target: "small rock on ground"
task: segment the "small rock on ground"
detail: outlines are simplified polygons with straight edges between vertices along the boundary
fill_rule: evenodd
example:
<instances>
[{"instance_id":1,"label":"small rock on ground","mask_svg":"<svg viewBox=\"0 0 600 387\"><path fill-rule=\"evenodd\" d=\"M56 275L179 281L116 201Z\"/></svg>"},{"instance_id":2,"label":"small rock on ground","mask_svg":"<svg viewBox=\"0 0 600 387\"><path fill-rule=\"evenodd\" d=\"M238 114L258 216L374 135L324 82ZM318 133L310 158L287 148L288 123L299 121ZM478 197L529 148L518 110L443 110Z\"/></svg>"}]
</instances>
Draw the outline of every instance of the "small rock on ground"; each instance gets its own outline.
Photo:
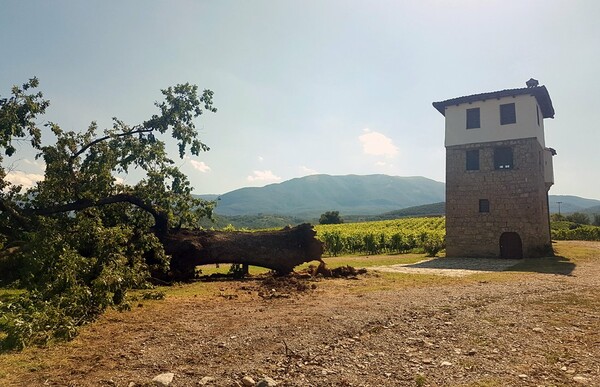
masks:
<instances>
[{"instance_id":1,"label":"small rock on ground","mask_svg":"<svg viewBox=\"0 0 600 387\"><path fill-rule=\"evenodd\" d=\"M198 382L198 384L203 386L214 382L217 380L213 377L205 376Z\"/></svg>"},{"instance_id":2,"label":"small rock on ground","mask_svg":"<svg viewBox=\"0 0 600 387\"><path fill-rule=\"evenodd\" d=\"M153 382L155 386L169 386L173 380L174 376L174 373L166 373L160 374L153 378L152 381Z\"/></svg>"},{"instance_id":3,"label":"small rock on ground","mask_svg":"<svg viewBox=\"0 0 600 387\"><path fill-rule=\"evenodd\" d=\"M589 380L587 378L580 376L575 376L574 378L573 376L573 381L577 382L577 383L585 385L589 384Z\"/></svg>"},{"instance_id":4,"label":"small rock on ground","mask_svg":"<svg viewBox=\"0 0 600 387\"><path fill-rule=\"evenodd\" d=\"M269 377L265 377L257 382L256 387L272 387L277 386L277 382L271 378Z\"/></svg>"}]
</instances>

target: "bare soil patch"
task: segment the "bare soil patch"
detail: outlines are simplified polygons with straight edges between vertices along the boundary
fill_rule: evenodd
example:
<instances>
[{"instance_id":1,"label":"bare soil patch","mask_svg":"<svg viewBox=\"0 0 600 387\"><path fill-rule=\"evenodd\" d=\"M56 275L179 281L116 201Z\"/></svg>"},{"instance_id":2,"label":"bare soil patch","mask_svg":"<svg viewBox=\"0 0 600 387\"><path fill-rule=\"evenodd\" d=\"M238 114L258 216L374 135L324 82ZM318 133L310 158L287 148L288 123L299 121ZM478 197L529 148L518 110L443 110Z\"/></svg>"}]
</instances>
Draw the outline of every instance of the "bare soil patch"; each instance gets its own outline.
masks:
<instances>
[{"instance_id":1,"label":"bare soil patch","mask_svg":"<svg viewBox=\"0 0 600 387\"><path fill-rule=\"evenodd\" d=\"M368 272L353 279L311 279L307 278L231 281L195 284L175 292L164 301L147 302L128 313L108 312L96 323L86 327L75 341L45 349L28 350L20 354L0 355L0 386L143 386L159 373L170 372L176 374L171 386L237 386L246 375L257 381L266 375L284 386L542 386L600 385L600 242L560 242L559 247L565 251L585 251L569 271L485 271L461 277L445 277L438 281L422 274ZM421 267L415 269L468 270L460 269Z\"/></svg>"}]
</instances>

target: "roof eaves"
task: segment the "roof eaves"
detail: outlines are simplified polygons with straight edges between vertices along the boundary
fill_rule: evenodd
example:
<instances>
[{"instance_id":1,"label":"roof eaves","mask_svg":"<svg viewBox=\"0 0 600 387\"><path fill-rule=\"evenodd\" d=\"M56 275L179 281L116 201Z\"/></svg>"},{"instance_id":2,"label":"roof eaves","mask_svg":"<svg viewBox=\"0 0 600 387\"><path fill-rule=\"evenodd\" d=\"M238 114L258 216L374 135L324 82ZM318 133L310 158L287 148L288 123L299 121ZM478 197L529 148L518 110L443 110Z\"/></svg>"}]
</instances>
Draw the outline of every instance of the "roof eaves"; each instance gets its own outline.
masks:
<instances>
[{"instance_id":1,"label":"roof eaves","mask_svg":"<svg viewBox=\"0 0 600 387\"><path fill-rule=\"evenodd\" d=\"M438 102L433 102L433 106L444 116L446 107L453 105L457 106L461 104L489 100L487 99L499 98L529 94L535 97L539 105L544 118L554 118L554 114L555 114L551 99L545 86L515 89L508 89L499 91L483 93L460 97Z\"/></svg>"}]
</instances>

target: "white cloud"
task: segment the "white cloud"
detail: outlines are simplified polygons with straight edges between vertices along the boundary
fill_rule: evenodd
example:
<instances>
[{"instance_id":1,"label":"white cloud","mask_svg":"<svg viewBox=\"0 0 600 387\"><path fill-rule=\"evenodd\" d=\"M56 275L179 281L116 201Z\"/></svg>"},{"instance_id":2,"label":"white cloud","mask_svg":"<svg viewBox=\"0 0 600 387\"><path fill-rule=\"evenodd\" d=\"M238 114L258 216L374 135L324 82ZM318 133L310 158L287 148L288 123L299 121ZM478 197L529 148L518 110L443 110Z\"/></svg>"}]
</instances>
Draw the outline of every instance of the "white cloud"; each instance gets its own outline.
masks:
<instances>
[{"instance_id":1,"label":"white cloud","mask_svg":"<svg viewBox=\"0 0 600 387\"><path fill-rule=\"evenodd\" d=\"M309 168L305 166L300 166L300 172L305 175L311 175L318 174L318 172L316 170Z\"/></svg>"},{"instance_id":2,"label":"white cloud","mask_svg":"<svg viewBox=\"0 0 600 387\"><path fill-rule=\"evenodd\" d=\"M15 185L21 185L25 188L30 188L34 186L37 182L43 180L44 176L40 174L27 173L20 171L9 171L6 176L6 180Z\"/></svg>"},{"instance_id":3,"label":"white cloud","mask_svg":"<svg viewBox=\"0 0 600 387\"><path fill-rule=\"evenodd\" d=\"M188 156L184 158L189 161L193 168L203 173L207 173L207 172L211 171L211 169L206 163L197 161L192 159Z\"/></svg>"},{"instance_id":4,"label":"white cloud","mask_svg":"<svg viewBox=\"0 0 600 387\"><path fill-rule=\"evenodd\" d=\"M262 163L264 160L265 159L261 156L258 156L258 161Z\"/></svg>"},{"instance_id":5,"label":"white cloud","mask_svg":"<svg viewBox=\"0 0 600 387\"><path fill-rule=\"evenodd\" d=\"M374 164L377 166L379 166L384 167L388 165L387 163L382 161L379 161Z\"/></svg>"},{"instance_id":6,"label":"white cloud","mask_svg":"<svg viewBox=\"0 0 600 387\"><path fill-rule=\"evenodd\" d=\"M280 181L283 179L280 177L275 175L271 170L267 170L261 171L255 170L254 172L253 170L253 175L249 175L247 178L248 181L253 182L257 181L260 182L273 182Z\"/></svg>"},{"instance_id":7,"label":"white cloud","mask_svg":"<svg viewBox=\"0 0 600 387\"><path fill-rule=\"evenodd\" d=\"M362 144L364 153L369 155L393 157L398 154L398 147L394 145L391 139L381 133L373 131L369 129L363 129L365 133L359 136L358 139Z\"/></svg>"},{"instance_id":8,"label":"white cloud","mask_svg":"<svg viewBox=\"0 0 600 387\"><path fill-rule=\"evenodd\" d=\"M124 184L125 182L126 181L122 178L117 176L113 178L117 184Z\"/></svg>"},{"instance_id":9,"label":"white cloud","mask_svg":"<svg viewBox=\"0 0 600 387\"><path fill-rule=\"evenodd\" d=\"M211 169L208 165L203 162L201 162L194 160L190 160L190 162L194 169L195 169L203 173L209 172Z\"/></svg>"}]
</instances>

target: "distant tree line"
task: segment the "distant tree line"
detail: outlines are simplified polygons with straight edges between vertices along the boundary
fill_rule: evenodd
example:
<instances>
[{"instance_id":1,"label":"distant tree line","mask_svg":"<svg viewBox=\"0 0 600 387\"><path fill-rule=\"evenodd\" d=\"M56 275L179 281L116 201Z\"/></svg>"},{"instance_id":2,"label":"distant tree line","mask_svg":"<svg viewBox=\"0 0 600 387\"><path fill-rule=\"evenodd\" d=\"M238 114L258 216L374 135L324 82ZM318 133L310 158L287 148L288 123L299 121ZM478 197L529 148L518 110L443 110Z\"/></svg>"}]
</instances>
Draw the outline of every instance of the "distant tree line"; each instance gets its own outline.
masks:
<instances>
[{"instance_id":1,"label":"distant tree line","mask_svg":"<svg viewBox=\"0 0 600 387\"><path fill-rule=\"evenodd\" d=\"M578 212L573 213L568 215L555 214L557 213L551 215L551 220L555 222L559 222L564 221L571 222L580 225L587 225L591 224L596 226L600 226L600 214L596 214L592 215L592 220L587 214Z\"/></svg>"}]
</instances>

